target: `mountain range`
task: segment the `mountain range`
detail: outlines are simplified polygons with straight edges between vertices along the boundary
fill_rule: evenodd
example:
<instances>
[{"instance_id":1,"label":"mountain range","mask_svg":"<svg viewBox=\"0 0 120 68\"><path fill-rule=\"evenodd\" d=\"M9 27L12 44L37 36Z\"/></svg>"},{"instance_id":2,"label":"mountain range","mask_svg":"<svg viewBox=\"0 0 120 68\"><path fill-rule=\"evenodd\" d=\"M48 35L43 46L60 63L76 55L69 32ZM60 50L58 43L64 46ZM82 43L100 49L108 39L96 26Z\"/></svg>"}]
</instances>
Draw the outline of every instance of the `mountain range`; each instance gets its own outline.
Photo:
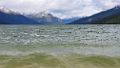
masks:
<instances>
[{"instance_id":1,"label":"mountain range","mask_svg":"<svg viewBox=\"0 0 120 68\"><path fill-rule=\"evenodd\" d=\"M88 17L81 18L71 23L68 24L120 24L120 6L117 6L113 8L108 10L104 11L101 12Z\"/></svg>"},{"instance_id":2,"label":"mountain range","mask_svg":"<svg viewBox=\"0 0 120 68\"><path fill-rule=\"evenodd\" d=\"M9 9L2 7L0 7L0 24L33 24L48 25L55 25L70 24L120 24L120 6L116 6L116 7L109 9L105 11L103 11L99 13L95 14L91 16L81 18L79 17L68 18L62 19L59 18L54 16L50 13L44 11L44 12L35 13L27 14L19 13Z\"/></svg>"},{"instance_id":3,"label":"mountain range","mask_svg":"<svg viewBox=\"0 0 120 68\"><path fill-rule=\"evenodd\" d=\"M0 7L0 24L31 24L35 22L37 22L33 20L26 17L25 16L20 14L21 13L14 12L6 8Z\"/></svg>"},{"instance_id":4,"label":"mountain range","mask_svg":"<svg viewBox=\"0 0 120 68\"><path fill-rule=\"evenodd\" d=\"M56 17L49 13L43 12L31 14L27 15L13 11L9 9L2 7L0 7L0 24L39 24L43 25L50 24L48 25L52 24L50 25L55 24L56 25L60 24L64 24L62 20L62 19Z\"/></svg>"}]
</instances>

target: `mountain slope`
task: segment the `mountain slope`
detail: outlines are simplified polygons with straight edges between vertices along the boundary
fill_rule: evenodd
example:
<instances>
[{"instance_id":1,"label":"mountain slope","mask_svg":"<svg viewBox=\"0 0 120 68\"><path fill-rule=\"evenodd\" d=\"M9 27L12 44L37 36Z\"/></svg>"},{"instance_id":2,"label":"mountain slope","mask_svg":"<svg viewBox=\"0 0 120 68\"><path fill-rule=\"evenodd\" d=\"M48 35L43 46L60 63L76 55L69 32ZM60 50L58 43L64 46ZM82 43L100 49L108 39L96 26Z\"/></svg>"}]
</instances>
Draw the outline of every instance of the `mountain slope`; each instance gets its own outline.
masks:
<instances>
[{"instance_id":1,"label":"mountain slope","mask_svg":"<svg viewBox=\"0 0 120 68\"><path fill-rule=\"evenodd\" d=\"M120 6L117 6L113 8L106 11L101 12L97 14L93 15L92 16L83 18L78 20L71 23L69 24L120 24Z\"/></svg>"},{"instance_id":2,"label":"mountain slope","mask_svg":"<svg viewBox=\"0 0 120 68\"><path fill-rule=\"evenodd\" d=\"M97 24L95 23L100 24L120 24L120 10L119 12L113 15L107 17L103 19L93 22L90 23Z\"/></svg>"},{"instance_id":3,"label":"mountain slope","mask_svg":"<svg viewBox=\"0 0 120 68\"><path fill-rule=\"evenodd\" d=\"M54 25L64 24L62 20L56 17L49 13L43 12L39 12L41 13L36 13L28 15L27 17L31 18L32 19L45 25L48 24L56 24Z\"/></svg>"},{"instance_id":4,"label":"mountain slope","mask_svg":"<svg viewBox=\"0 0 120 68\"><path fill-rule=\"evenodd\" d=\"M38 24L39 23L35 21L24 16L20 14L5 8L0 8L0 24L34 24L34 23Z\"/></svg>"}]
</instances>

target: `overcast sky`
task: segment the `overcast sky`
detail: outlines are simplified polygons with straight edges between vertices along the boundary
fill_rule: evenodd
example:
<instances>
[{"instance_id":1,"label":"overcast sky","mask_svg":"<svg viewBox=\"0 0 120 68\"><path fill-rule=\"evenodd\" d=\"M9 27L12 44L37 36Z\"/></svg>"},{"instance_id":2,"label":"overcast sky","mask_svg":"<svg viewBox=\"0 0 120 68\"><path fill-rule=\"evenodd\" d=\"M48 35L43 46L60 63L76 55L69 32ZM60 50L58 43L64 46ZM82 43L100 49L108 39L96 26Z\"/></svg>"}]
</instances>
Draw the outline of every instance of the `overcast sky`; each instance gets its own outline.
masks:
<instances>
[{"instance_id":1,"label":"overcast sky","mask_svg":"<svg viewBox=\"0 0 120 68\"><path fill-rule=\"evenodd\" d=\"M109 9L115 6L116 5L120 4L120 0L0 0L0 6L6 7L11 9L14 10L21 12L29 13L33 12L37 12L46 11L50 12L56 16L63 18L68 17L83 16L88 16L99 12L102 11Z\"/></svg>"}]
</instances>

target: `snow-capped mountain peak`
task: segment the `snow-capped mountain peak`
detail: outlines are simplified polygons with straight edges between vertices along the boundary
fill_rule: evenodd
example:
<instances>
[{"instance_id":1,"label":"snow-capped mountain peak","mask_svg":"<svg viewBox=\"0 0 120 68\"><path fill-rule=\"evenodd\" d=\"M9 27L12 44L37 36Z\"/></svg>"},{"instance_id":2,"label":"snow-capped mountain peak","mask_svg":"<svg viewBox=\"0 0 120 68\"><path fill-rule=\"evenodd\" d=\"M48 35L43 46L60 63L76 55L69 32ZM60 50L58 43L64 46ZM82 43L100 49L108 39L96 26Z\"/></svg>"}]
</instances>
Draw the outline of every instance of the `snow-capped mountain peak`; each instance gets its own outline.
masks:
<instances>
[{"instance_id":1,"label":"snow-capped mountain peak","mask_svg":"<svg viewBox=\"0 0 120 68\"><path fill-rule=\"evenodd\" d=\"M41 16L44 16L42 17L47 16L50 14L45 11L42 12L40 12Z\"/></svg>"},{"instance_id":2,"label":"snow-capped mountain peak","mask_svg":"<svg viewBox=\"0 0 120 68\"><path fill-rule=\"evenodd\" d=\"M44 12L34 13L27 15L27 17L28 17L35 20L44 24L63 24L63 23L62 19L56 17L50 13L46 11L42 11Z\"/></svg>"},{"instance_id":3,"label":"snow-capped mountain peak","mask_svg":"<svg viewBox=\"0 0 120 68\"><path fill-rule=\"evenodd\" d=\"M18 12L14 10L8 9L10 8L2 7L0 5L0 12L6 13L9 14L16 14L14 15L18 14L16 15L20 14L18 15L23 15L23 13Z\"/></svg>"},{"instance_id":4,"label":"snow-capped mountain peak","mask_svg":"<svg viewBox=\"0 0 120 68\"><path fill-rule=\"evenodd\" d=\"M0 11L6 13L13 13L13 11L9 9L4 7L0 7Z\"/></svg>"},{"instance_id":5,"label":"snow-capped mountain peak","mask_svg":"<svg viewBox=\"0 0 120 68\"><path fill-rule=\"evenodd\" d=\"M46 11L44 11L37 13L33 13L32 16L43 18L44 17L52 17L54 16Z\"/></svg>"}]
</instances>

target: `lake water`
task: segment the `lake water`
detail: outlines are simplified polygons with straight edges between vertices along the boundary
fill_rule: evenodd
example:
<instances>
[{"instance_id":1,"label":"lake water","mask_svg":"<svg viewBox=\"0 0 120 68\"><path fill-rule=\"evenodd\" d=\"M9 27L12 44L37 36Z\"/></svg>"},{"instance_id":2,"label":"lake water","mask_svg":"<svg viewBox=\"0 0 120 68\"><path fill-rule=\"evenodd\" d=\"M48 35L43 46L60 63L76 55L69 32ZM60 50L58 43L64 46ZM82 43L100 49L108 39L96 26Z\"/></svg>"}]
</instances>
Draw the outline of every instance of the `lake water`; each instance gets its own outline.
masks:
<instances>
[{"instance_id":1,"label":"lake water","mask_svg":"<svg viewBox=\"0 0 120 68\"><path fill-rule=\"evenodd\" d=\"M63 55L71 53L73 53L85 55L98 55L115 56L120 56L120 25L62 25L58 26L52 25L48 26L40 25L39 26L35 25L0 25L0 55L21 55L35 53L47 53L53 55Z\"/></svg>"}]
</instances>

